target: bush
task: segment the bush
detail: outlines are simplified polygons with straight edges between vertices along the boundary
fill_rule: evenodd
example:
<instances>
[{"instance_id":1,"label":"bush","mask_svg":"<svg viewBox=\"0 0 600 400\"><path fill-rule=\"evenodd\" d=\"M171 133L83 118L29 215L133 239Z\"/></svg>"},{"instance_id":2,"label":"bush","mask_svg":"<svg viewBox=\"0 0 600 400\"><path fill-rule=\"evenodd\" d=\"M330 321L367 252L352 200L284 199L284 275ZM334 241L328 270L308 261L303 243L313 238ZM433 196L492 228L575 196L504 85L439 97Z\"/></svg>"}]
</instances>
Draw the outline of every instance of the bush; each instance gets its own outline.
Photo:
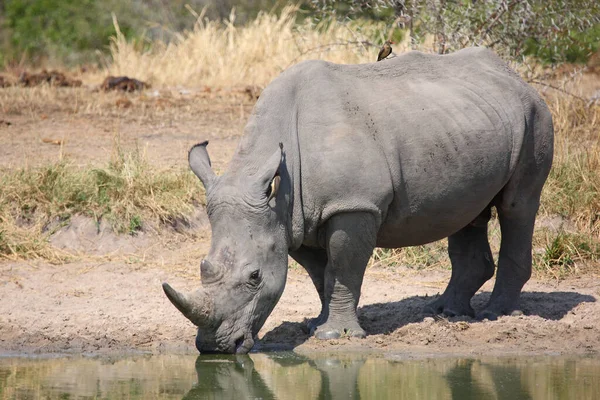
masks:
<instances>
[{"instance_id":1,"label":"bush","mask_svg":"<svg viewBox=\"0 0 600 400\"><path fill-rule=\"evenodd\" d=\"M112 21L111 11L121 14L128 10L115 0L109 0L105 2L98 2L94 0L63 0L59 2L52 0L7 0L4 6L4 21L2 21L2 31L4 36L5 59L0 62L7 62L20 59L24 56L35 62L42 60L72 64L86 62L97 59L95 50L107 49L110 38L115 32ZM125 22L121 27L124 34L129 35L133 34L133 27Z\"/></svg>"},{"instance_id":2,"label":"bush","mask_svg":"<svg viewBox=\"0 0 600 400\"><path fill-rule=\"evenodd\" d=\"M31 63L51 62L72 65L88 62L99 62L102 54L107 52L110 38L116 34L112 18L113 13L118 19L121 31L129 39L137 38L160 39L167 42L176 37L178 32L192 28L196 20L193 14L199 13L206 7L204 15L213 19L225 19L230 15L232 8L236 9L237 23L245 23L255 18L261 9L274 9L277 3L280 10L283 3L270 0L253 0L249 1L235 0L97 0L0 0L0 66L12 62L20 62L23 58Z\"/></svg>"},{"instance_id":3,"label":"bush","mask_svg":"<svg viewBox=\"0 0 600 400\"><path fill-rule=\"evenodd\" d=\"M368 15L387 16L390 26L402 22L400 27L408 29L414 47L427 41L431 42L432 50L441 54L454 51L467 46L482 45L492 48L498 53L508 58L518 60L527 55L533 55L546 62L585 61L597 49L600 36L600 2L594 0L400 0L312 0L312 5L321 18L359 18Z\"/></svg>"}]
</instances>

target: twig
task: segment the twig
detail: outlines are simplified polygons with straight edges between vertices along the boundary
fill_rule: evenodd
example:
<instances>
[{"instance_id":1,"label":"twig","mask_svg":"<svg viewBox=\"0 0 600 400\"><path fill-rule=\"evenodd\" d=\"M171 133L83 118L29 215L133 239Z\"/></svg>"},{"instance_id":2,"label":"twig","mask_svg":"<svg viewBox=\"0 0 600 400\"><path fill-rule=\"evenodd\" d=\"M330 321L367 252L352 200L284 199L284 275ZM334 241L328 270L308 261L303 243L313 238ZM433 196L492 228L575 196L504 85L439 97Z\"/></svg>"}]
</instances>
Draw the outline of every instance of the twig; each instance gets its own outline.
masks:
<instances>
[{"instance_id":1,"label":"twig","mask_svg":"<svg viewBox=\"0 0 600 400\"><path fill-rule=\"evenodd\" d=\"M348 24L344 24L344 26L354 37L358 42L358 37L353 30L349 28ZM364 43L362 42L360 42L360 43L365 51L367 51L367 49Z\"/></svg>"},{"instance_id":2,"label":"twig","mask_svg":"<svg viewBox=\"0 0 600 400\"><path fill-rule=\"evenodd\" d=\"M500 17L509 10L515 5L521 1L519 0L515 0L510 3L506 5L506 7L501 10L502 11L498 10L498 14L494 19L488 26L483 34L483 38L484 37L489 34L489 33L495 24L499 21Z\"/></svg>"},{"instance_id":3,"label":"twig","mask_svg":"<svg viewBox=\"0 0 600 400\"><path fill-rule=\"evenodd\" d=\"M562 88L553 85L546 82L542 82L534 79L531 79L526 82L540 85L545 86L558 91L561 92L586 103L588 102L588 99L586 99L582 97L572 93Z\"/></svg>"},{"instance_id":4,"label":"twig","mask_svg":"<svg viewBox=\"0 0 600 400\"><path fill-rule=\"evenodd\" d=\"M483 36L487 35L490 31L492 27L496 24L502 15L516 4L523 0L514 0L507 4L504 0L498 8L490 17L480 24L478 28L474 31L471 37L474 41L476 38L484 28L490 19L494 18L486 29ZM469 40L467 40L467 43L462 42L460 47L466 47Z\"/></svg>"}]
</instances>

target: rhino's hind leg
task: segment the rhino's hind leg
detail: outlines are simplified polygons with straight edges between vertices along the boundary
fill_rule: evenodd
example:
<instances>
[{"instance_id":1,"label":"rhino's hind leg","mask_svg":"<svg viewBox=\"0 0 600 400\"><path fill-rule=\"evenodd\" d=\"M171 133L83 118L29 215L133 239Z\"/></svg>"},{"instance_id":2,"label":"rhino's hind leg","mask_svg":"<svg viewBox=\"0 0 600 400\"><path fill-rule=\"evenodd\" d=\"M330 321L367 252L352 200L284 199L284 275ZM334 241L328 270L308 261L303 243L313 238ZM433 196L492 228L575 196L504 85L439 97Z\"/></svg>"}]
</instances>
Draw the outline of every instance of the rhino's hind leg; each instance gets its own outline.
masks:
<instances>
[{"instance_id":1,"label":"rhino's hind leg","mask_svg":"<svg viewBox=\"0 0 600 400\"><path fill-rule=\"evenodd\" d=\"M498 315L508 314L516 310L522 288L531 275L532 261L532 239L536 214L539 207L542 189L550 170L553 156L553 132L551 116L544 104L542 108L534 108L530 120L531 132L527 135L515 170L509 181L494 201L498 213L501 231L501 244L496 281L490 300L478 318L496 319Z\"/></svg>"},{"instance_id":2,"label":"rhino's hind leg","mask_svg":"<svg viewBox=\"0 0 600 400\"><path fill-rule=\"evenodd\" d=\"M486 319L495 320L498 316L510 314L517 309L519 299L522 288L531 276L532 257L531 253L532 247L532 238L537 205L528 210L527 215L507 215L499 209L499 218L502 236L496 281L490 300L484 309L478 315L478 319Z\"/></svg>"},{"instance_id":3,"label":"rhino's hind leg","mask_svg":"<svg viewBox=\"0 0 600 400\"><path fill-rule=\"evenodd\" d=\"M327 264L327 253L324 249L302 246L298 249L290 252L291 257L306 269L313 283L321 301L321 310L318 316L307 320L306 323L306 331L311 334L316 330L317 326L324 322L325 299L324 295L325 277L325 271Z\"/></svg>"},{"instance_id":4,"label":"rhino's hind leg","mask_svg":"<svg viewBox=\"0 0 600 400\"><path fill-rule=\"evenodd\" d=\"M359 326L356 310L359 300L364 271L375 246L378 225L373 215L366 213L345 213L332 216L326 226L326 243L328 259L327 266L325 270L324 305L322 324L318 326L315 332L315 337L319 339L327 339L338 338L343 335L355 337L365 337L365 331Z\"/></svg>"},{"instance_id":5,"label":"rhino's hind leg","mask_svg":"<svg viewBox=\"0 0 600 400\"><path fill-rule=\"evenodd\" d=\"M473 222L448 238L448 251L452 265L452 272L450 281L444 293L437 299L426 306L423 311L426 314L443 314L449 316L467 315L473 317L475 316L474 311L470 304L471 298L484 283L493 276L494 272L493 258L487 237L487 225L491 215L490 207L488 206Z\"/></svg>"}]
</instances>

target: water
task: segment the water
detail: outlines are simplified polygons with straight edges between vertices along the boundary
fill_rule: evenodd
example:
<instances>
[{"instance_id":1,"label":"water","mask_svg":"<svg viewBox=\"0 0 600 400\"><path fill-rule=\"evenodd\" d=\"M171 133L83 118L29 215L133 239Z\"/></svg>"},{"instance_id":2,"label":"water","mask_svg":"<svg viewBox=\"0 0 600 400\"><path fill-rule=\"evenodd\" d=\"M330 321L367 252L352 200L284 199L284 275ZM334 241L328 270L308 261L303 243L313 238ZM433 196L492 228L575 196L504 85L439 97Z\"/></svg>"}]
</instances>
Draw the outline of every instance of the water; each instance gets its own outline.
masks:
<instances>
[{"instance_id":1,"label":"water","mask_svg":"<svg viewBox=\"0 0 600 400\"><path fill-rule=\"evenodd\" d=\"M411 360L395 356L359 355L299 355L289 352L241 356L182 356L168 355L113 358L68 357L64 358L0 358L0 399L252 399L503 399L600 399L600 358L528 357L464 359L438 358Z\"/></svg>"}]
</instances>

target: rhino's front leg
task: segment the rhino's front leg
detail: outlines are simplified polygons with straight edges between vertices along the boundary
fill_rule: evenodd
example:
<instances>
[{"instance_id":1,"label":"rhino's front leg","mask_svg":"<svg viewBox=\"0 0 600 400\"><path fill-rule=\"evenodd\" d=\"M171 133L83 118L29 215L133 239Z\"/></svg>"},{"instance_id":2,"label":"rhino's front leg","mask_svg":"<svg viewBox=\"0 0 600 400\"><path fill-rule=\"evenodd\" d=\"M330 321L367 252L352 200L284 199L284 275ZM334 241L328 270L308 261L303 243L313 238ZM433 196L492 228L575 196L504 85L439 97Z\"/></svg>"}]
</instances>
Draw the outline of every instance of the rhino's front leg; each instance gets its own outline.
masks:
<instances>
[{"instance_id":1,"label":"rhino's front leg","mask_svg":"<svg viewBox=\"0 0 600 400\"><path fill-rule=\"evenodd\" d=\"M365 337L365 331L359 326L356 310L359 301L361 287L366 266L375 246L378 225L375 217L368 213L344 213L333 216L328 222L326 228L325 245L327 252L327 263L324 276L324 300L322 317L320 323L315 332L315 337L322 339L338 338L343 335L358 337Z\"/></svg>"},{"instance_id":2,"label":"rhino's front leg","mask_svg":"<svg viewBox=\"0 0 600 400\"><path fill-rule=\"evenodd\" d=\"M306 331L312 334L316 330L317 326L324 322L325 298L324 292L325 280L325 271L327 264L327 253L325 249L302 246L298 249L290 252L290 256L297 262L305 268L314 284L321 302L321 310L319 314L316 318L312 318L307 321L306 327Z\"/></svg>"}]
</instances>

